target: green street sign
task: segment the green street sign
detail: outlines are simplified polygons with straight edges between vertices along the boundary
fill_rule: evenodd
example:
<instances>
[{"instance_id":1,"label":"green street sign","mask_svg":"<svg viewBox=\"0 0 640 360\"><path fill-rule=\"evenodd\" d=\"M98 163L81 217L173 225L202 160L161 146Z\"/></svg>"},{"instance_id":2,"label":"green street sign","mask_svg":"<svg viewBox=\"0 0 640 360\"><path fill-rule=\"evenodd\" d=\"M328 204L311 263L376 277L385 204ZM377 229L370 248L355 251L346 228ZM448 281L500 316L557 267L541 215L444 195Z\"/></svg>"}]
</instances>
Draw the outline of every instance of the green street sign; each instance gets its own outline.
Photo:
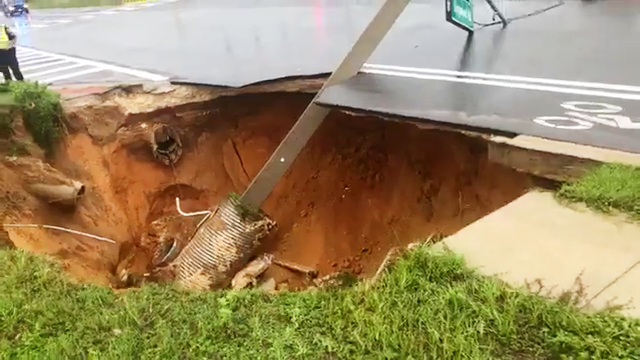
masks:
<instances>
[{"instance_id":1,"label":"green street sign","mask_svg":"<svg viewBox=\"0 0 640 360\"><path fill-rule=\"evenodd\" d=\"M446 16L446 20L456 26L460 28L469 32L474 32L473 9L473 4L472 0L445 0Z\"/></svg>"}]
</instances>

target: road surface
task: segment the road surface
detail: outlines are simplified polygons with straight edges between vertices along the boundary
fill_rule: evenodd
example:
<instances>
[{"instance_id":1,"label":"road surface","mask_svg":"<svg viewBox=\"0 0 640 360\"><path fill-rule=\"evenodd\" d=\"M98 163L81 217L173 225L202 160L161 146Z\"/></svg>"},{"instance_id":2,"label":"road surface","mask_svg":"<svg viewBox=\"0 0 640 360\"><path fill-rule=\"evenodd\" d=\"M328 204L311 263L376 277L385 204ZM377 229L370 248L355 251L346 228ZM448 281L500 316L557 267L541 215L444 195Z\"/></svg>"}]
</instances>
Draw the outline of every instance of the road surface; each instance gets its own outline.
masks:
<instances>
[{"instance_id":1,"label":"road surface","mask_svg":"<svg viewBox=\"0 0 640 360\"><path fill-rule=\"evenodd\" d=\"M33 49L18 47L17 54L22 72L26 80L55 85L109 83L136 83L165 81L169 78L163 75L91 60L75 57L55 54Z\"/></svg>"},{"instance_id":2,"label":"road surface","mask_svg":"<svg viewBox=\"0 0 640 360\"><path fill-rule=\"evenodd\" d=\"M503 30L498 27L481 29L470 39L455 39L445 34L456 30L464 36L463 32L451 26L451 30L439 29L425 36L427 44L422 50L413 49L405 42L386 44L381 56L374 56L356 77L327 89L320 97L319 103L330 106L422 120L426 122L442 122L476 130L530 135L551 139L636 153L640 153L640 85L640 72L634 70L640 59L640 50L634 45L639 31L637 14L640 6L627 1L591 2L572 1L540 15L516 21ZM412 54L401 58L387 55L393 49L399 54Z\"/></svg>"},{"instance_id":3,"label":"road surface","mask_svg":"<svg viewBox=\"0 0 640 360\"><path fill-rule=\"evenodd\" d=\"M327 90L321 99L324 104L452 123L462 126L531 135L640 153L637 124L639 112L637 100L640 72L634 69L640 62L640 50L637 46L639 4L631 0L602 1L556 0L503 1L506 17L516 18L504 31L498 26L483 27L470 39L463 31L445 22L443 1L412 1L359 76ZM172 3L132 10L119 10L81 21L73 21L48 28L32 28L27 36L21 36L21 45L168 76L175 81L216 85L238 86L285 77L311 75L333 71L381 5L383 0L237 0L232 2L220 0L181 0ZM492 20L486 3L476 0L476 22L487 23Z\"/></svg>"},{"instance_id":4,"label":"road surface","mask_svg":"<svg viewBox=\"0 0 640 360\"><path fill-rule=\"evenodd\" d=\"M349 49L382 4L383 0L236 0L232 2L220 0L182 0L172 3L129 11L108 10L114 14L100 16L84 21L75 21L44 29L33 29L22 45L59 53L83 57L171 75L177 80L196 83L237 86L283 77L310 75L332 71ZM443 8L439 1L414 0L372 59L377 62L394 63L409 57L422 64L426 60L442 57L444 62L459 50L459 44L464 43L464 33L444 22ZM508 12L516 16L555 4L556 0L533 0L529 2L513 2ZM478 6L477 19L482 22L492 21L487 5L483 3Z\"/></svg>"}]
</instances>

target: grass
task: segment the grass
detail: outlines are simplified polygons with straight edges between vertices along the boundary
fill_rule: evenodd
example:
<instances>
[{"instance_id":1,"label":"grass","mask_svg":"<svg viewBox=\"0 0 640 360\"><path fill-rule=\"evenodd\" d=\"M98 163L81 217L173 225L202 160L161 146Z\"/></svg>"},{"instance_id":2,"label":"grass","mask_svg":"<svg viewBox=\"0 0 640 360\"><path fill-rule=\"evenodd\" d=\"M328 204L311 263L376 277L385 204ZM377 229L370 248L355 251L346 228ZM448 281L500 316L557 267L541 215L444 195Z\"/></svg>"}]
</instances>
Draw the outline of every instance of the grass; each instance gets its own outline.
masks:
<instances>
[{"instance_id":1,"label":"grass","mask_svg":"<svg viewBox=\"0 0 640 360\"><path fill-rule=\"evenodd\" d=\"M615 210L629 214L635 218L640 218L640 167L636 167L618 164L608 164L600 167L577 182L563 185L557 194L562 199L577 202L583 202L592 208L605 212L609 212Z\"/></svg>"},{"instance_id":2,"label":"grass","mask_svg":"<svg viewBox=\"0 0 640 360\"><path fill-rule=\"evenodd\" d=\"M242 196L234 192L229 194L229 200L236 205L233 206L242 220L253 220L257 221L263 219L265 215L261 209L257 209L243 202Z\"/></svg>"},{"instance_id":3,"label":"grass","mask_svg":"<svg viewBox=\"0 0 640 360\"><path fill-rule=\"evenodd\" d=\"M48 89L46 85L32 82L12 82L10 85L11 92L21 114L26 128L32 136L35 143L39 146L48 154L52 153L62 133L62 125L63 109L58 94Z\"/></svg>"},{"instance_id":4,"label":"grass","mask_svg":"<svg viewBox=\"0 0 640 360\"><path fill-rule=\"evenodd\" d=\"M5 358L33 358L150 359L168 358L291 359L377 359L381 358L416 359L484 359L507 358L530 359L640 359L640 322L611 313L584 314L567 302L551 301L505 285L494 279L481 276L467 268L462 259L447 253L436 253L425 247L420 247L401 260L374 287L357 286L300 293L285 293L269 296L253 291L206 293L200 294L182 293L169 287L150 285L118 295L106 288L72 284L65 279L60 268L39 257L15 250L0 252L0 354Z\"/></svg>"}]
</instances>

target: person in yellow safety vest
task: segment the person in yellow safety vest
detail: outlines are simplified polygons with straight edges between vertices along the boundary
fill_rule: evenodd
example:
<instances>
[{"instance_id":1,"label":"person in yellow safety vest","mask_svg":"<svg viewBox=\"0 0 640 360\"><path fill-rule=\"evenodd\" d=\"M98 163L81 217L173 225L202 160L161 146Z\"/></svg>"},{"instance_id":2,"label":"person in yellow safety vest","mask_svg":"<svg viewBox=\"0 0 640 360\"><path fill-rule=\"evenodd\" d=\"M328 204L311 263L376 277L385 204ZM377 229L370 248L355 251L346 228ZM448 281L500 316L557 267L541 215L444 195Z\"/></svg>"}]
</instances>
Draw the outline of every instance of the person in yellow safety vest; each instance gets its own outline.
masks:
<instances>
[{"instance_id":1,"label":"person in yellow safety vest","mask_svg":"<svg viewBox=\"0 0 640 360\"><path fill-rule=\"evenodd\" d=\"M3 75L6 83L7 82L12 80L11 73L12 71L17 81L23 81L24 79L19 67L19 63L17 58L15 45L17 38L15 34L4 24L0 24L0 71ZM11 69L11 72L8 70Z\"/></svg>"}]
</instances>

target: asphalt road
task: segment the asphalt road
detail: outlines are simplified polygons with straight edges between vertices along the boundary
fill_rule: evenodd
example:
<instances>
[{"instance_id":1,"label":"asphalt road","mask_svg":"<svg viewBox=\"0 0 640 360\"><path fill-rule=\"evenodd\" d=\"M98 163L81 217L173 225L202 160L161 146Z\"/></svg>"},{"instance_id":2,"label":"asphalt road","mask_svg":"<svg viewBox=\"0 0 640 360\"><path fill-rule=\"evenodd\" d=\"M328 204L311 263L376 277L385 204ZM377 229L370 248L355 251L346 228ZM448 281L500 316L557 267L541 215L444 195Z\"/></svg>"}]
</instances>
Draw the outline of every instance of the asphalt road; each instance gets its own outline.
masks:
<instances>
[{"instance_id":1,"label":"asphalt road","mask_svg":"<svg viewBox=\"0 0 640 360\"><path fill-rule=\"evenodd\" d=\"M332 71L349 49L381 5L382 0L206 0L181 0L171 4L97 17L89 21L74 22L49 29L34 29L25 45L53 52L79 56L172 75L177 80L199 83L236 86L287 76L308 75ZM578 17L566 19L555 10L524 20L517 20L518 26L506 34L490 27L483 30L475 43L473 68L492 66L495 71L526 70L539 77L539 71L549 71L542 63L554 56L558 58L554 73L577 72L571 61L593 53L593 39L584 39L575 44L575 27L599 12L572 0L560 8ZM370 61L377 63L448 68L458 68L466 37L465 33L444 21L443 1L413 1ZM518 16L556 4L556 0L504 1L507 15ZM476 16L478 22L492 21L487 4L478 1ZM625 61L619 58L608 59L598 54L594 67L613 66ZM575 54L562 48L575 45L581 50ZM588 25L589 30L600 38L599 27ZM551 33L559 46L550 46L548 40ZM553 28L561 17L563 25ZM627 38L620 41L632 44L633 40ZM633 20L632 16L627 16L626 25ZM614 24L620 30L625 24ZM611 47L611 41L602 46ZM615 0L624 4L627 0Z\"/></svg>"},{"instance_id":2,"label":"asphalt road","mask_svg":"<svg viewBox=\"0 0 640 360\"><path fill-rule=\"evenodd\" d=\"M73 84L89 84L104 83L129 84L136 83L166 81L166 76L101 62L80 58L50 53L37 50L19 47L16 51L22 73L27 80L40 82L55 86Z\"/></svg>"},{"instance_id":3,"label":"asphalt road","mask_svg":"<svg viewBox=\"0 0 640 360\"><path fill-rule=\"evenodd\" d=\"M412 72L395 71L396 75L360 74L341 84L328 88L320 97L318 104L353 110L364 110L372 113L396 116L427 122L443 122L465 129L491 133L523 134L557 140L636 153L640 153L640 94L640 86L633 89L609 89L599 85L615 85L611 84L594 84L588 87L585 83L542 82L538 79L482 78L475 76L451 76Z\"/></svg>"},{"instance_id":4,"label":"asphalt road","mask_svg":"<svg viewBox=\"0 0 640 360\"><path fill-rule=\"evenodd\" d=\"M636 153L640 153L640 85L640 72L634 69L640 58L639 48L634 45L640 28L637 15L640 5L629 1L573 1L540 15L512 22L505 31L497 27L481 29L470 39L459 43L444 35L450 30L438 29L433 36L441 35L442 44L438 47L434 37L428 47L412 51L406 42L386 43L381 56L372 58L359 75L341 84L328 88L320 97L320 104L453 124L466 128L522 134ZM391 49L401 54L414 54L403 58L392 58ZM434 49L437 55L429 58L425 55ZM456 46L444 46L449 40Z\"/></svg>"},{"instance_id":5,"label":"asphalt road","mask_svg":"<svg viewBox=\"0 0 640 360\"><path fill-rule=\"evenodd\" d=\"M559 0L502 1L501 5L508 18L519 17L504 30L497 26L482 27L471 39L463 31L444 21L444 1L413 1L369 61L368 72L328 90L321 99L326 104L442 121L618 149L640 153L638 129L634 125L640 110L634 97L602 95L596 91L637 94L636 89L628 90L629 85L640 84L640 72L634 69L640 62L640 49L637 45L640 5L633 0L599 1ZM34 29L20 38L21 44L55 53L67 54L167 75L173 80L214 85L240 86L283 77L309 75L333 71L381 5L383 0L200 0L181 0L174 3L134 10L114 11L82 21L73 21L46 29ZM510 85L491 85L434 78L434 72L443 70L511 76ZM561 105L572 101L605 103L608 107L601 113L586 112L590 119L570 117ZM489 23L492 16L484 2L476 0L476 22ZM546 85L565 89L544 90L514 87L513 83L540 83L540 79L555 82ZM550 119L543 116L563 116L571 119ZM585 87L597 92L584 93ZM549 11L539 11L560 4ZM461 76L448 74L455 79Z\"/></svg>"}]
</instances>

